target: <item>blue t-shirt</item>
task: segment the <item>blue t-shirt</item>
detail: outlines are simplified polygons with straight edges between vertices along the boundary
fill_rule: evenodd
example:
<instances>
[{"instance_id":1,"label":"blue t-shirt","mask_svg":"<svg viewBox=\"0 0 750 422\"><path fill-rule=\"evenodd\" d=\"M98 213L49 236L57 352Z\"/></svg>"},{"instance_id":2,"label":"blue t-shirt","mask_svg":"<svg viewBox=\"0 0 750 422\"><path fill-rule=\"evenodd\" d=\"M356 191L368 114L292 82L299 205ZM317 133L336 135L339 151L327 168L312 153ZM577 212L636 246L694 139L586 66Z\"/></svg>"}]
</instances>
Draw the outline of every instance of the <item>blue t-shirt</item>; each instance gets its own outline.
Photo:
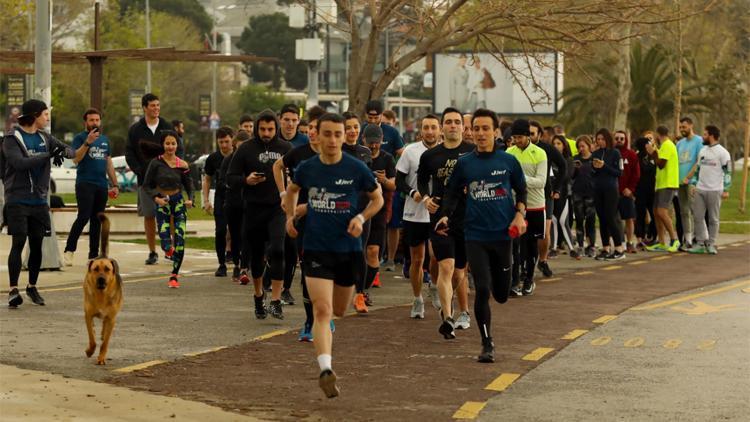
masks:
<instances>
[{"instance_id":1,"label":"blue t-shirt","mask_svg":"<svg viewBox=\"0 0 750 422\"><path fill-rule=\"evenodd\" d=\"M695 133L691 138L683 138L676 144L679 162L679 183L683 185L683 180L686 178L689 172L698 160L698 156L703 146L703 138Z\"/></svg>"},{"instance_id":2,"label":"blue t-shirt","mask_svg":"<svg viewBox=\"0 0 750 422\"><path fill-rule=\"evenodd\" d=\"M466 188L466 208L464 224L465 240L470 241L490 242L510 239L508 229L516 213L515 201L512 190L524 188L526 184L524 174L520 164L514 156L502 151L496 151L491 153L482 153L472 152L459 157L453 172L448 181L448 189L453 192L459 192Z\"/></svg>"},{"instance_id":3,"label":"blue t-shirt","mask_svg":"<svg viewBox=\"0 0 750 422\"><path fill-rule=\"evenodd\" d=\"M362 191L371 192L378 186L372 173L363 162L344 153L341 160L336 164L328 165L322 163L318 155L300 163L294 172L293 182L308 194L303 250L342 253L362 251L362 240L349 235L347 231L350 221L357 214L359 195Z\"/></svg>"},{"instance_id":4,"label":"blue t-shirt","mask_svg":"<svg viewBox=\"0 0 750 422\"><path fill-rule=\"evenodd\" d=\"M309 137L306 135L300 132L296 132L295 136L290 140L287 141L292 144L293 148L295 148L309 143ZM284 139L283 136L280 138Z\"/></svg>"},{"instance_id":5,"label":"blue t-shirt","mask_svg":"<svg viewBox=\"0 0 750 422\"><path fill-rule=\"evenodd\" d=\"M402 137L397 129L387 124L380 124L380 127L383 133L383 140L381 144L381 150L388 152L392 156L396 157L396 151L405 147L405 145ZM368 123L366 123L361 127L360 138L363 136ZM363 139L360 139L360 143L364 143Z\"/></svg>"},{"instance_id":6,"label":"blue t-shirt","mask_svg":"<svg viewBox=\"0 0 750 422\"><path fill-rule=\"evenodd\" d=\"M90 146L87 152L77 166L77 172L76 183L77 185L83 182L90 183L107 189L108 185L106 173L107 169L107 159L110 155L110 140L104 135L100 135ZM72 143L72 147L75 151L85 143L88 133L84 131L75 136Z\"/></svg>"},{"instance_id":7,"label":"blue t-shirt","mask_svg":"<svg viewBox=\"0 0 750 422\"><path fill-rule=\"evenodd\" d=\"M32 157L47 152L47 145L39 132L32 134L26 132L22 129L18 128L29 156ZM40 167L37 167L29 169L29 173L33 181L33 186L37 186L43 169ZM27 205L43 205L47 204L47 200L39 199L37 200L25 200L18 202Z\"/></svg>"}]
</instances>

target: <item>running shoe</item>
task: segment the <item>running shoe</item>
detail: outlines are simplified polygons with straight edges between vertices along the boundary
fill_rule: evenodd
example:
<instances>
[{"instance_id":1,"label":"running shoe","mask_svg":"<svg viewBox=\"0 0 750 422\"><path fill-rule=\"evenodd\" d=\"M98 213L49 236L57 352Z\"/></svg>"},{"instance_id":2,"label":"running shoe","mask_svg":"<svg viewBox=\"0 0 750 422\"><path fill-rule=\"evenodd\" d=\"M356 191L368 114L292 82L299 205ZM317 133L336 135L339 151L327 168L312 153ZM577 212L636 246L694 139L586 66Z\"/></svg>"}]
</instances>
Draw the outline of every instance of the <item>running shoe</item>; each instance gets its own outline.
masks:
<instances>
[{"instance_id":1,"label":"running shoe","mask_svg":"<svg viewBox=\"0 0 750 422\"><path fill-rule=\"evenodd\" d=\"M455 323L455 329L469 329L470 327L470 316L468 312L464 311L458 315L458 317Z\"/></svg>"},{"instance_id":2,"label":"running shoe","mask_svg":"<svg viewBox=\"0 0 750 422\"><path fill-rule=\"evenodd\" d=\"M593 258L595 258L597 254L596 255L596 250L595 246L591 245L587 247L586 246L585 253L586 257Z\"/></svg>"},{"instance_id":3,"label":"running shoe","mask_svg":"<svg viewBox=\"0 0 750 422\"><path fill-rule=\"evenodd\" d=\"M520 286L516 285L511 288L509 297L513 298L514 297L519 297L523 296L522 290L521 290Z\"/></svg>"},{"instance_id":4,"label":"running shoe","mask_svg":"<svg viewBox=\"0 0 750 422\"><path fill-rule=\"evenodd\" d=\"M295 304L295 300L291 293L289 289L284 289L281 294L281 298L282 304L287 305L293 305Z\"/></svg>"},{"instance_id":5,"label":"running shoe","mask_svg":"<svg viewBox=\"0 0 750 422\"><path fill-rule=\"evenodd\" d=\"M214 276L217 277L226 277L227 275L227 269L225 265L223 264L219 266L215 272Z\"/></svg>"},{"instance_id":6,"label":"running shoe","mask_svg":"<svg viewBox=\"0 0 750 422\"><path fill-rule=\"evenodd\" d=\"M433 283L429 283L429 290L433 307L438 310L442 309L442 306L437 286Z\"/></svg>"},{"instance_id":7,"label":"running shoe","mask_svg":"<svg viewBox=\"0 0 750 422\"><path fill-rule=\"evenodd\" d=\"M524 296L528 296L532 295L535 290L535 283L536 282L532 281L529 283L524 283L523 290L522 288L522 293Z\"/></svg>"},{"instance_id":8,"label":"running shoe","mask_svg":"<svg viewBox=\"0 0 750 422\"><path fill-rule=\"evenodd\" d=\"M158 254L155 252L150 252L146 261L145 260L145 265L154 265L158 263Z\"/></svg>"},{"instance_id":9,"label":"running shoe","mask_svg":"<svg viewBox=\"0 0 750 422\"><path fill-rule=\"evenodd\" d=\"M395 272L395 263L391 261L387 260L383 263L383 267L385 271L390 272Z\"/></svg>"},{"instance_id":10,"label":"running shoe","mask_svg":"<svg viewBox=\"0 0 750 422\"><path fill-rule=\"evenodd\" d=\"M267 316L267 311L265 307L264 300L265 295L262 295L259 297L254 296L255 310L255 315L257 319L265 319Z\"/></svg>"},{"instance_id":11,"label":"running shoe","mask_svg":"<svg viewBox=\"0 0 750 422\"><path fill-rule=\"evenodd\" d=\"M637 253L637 249L634 244L630 243L627 243L627 253L631 254L635 254Z\"/></svg>"},{"instance_id":12,"label":"running shoe","mask_svg":"<svg viewBox=\"0 0 750 422\"><path fill-rule=\"evenodd\" d=\"M595 260L601 261L606 260L610 253L604 250L601 250L597 256L596 254Z\"/></svg>"},{"instance_id":13,"label":"running shoe","mask_svg":"<svg viewBox=\"0 0 750 422\"><path fill-rule=\"evenodd\" d=\"M40 306L44 306L45 305L45 301L44 300L39 293L36 287L34 286L27 286L26 291L26 295L30 298L33 303Z\"/></svg>"},{"instance_id":14,"label":"running shoe","mask_svg":"<svg viewBox=\"0 0 750 422\"><path fill-rule=\"evenodd\" d=\"M575 249L571 249L569 254L570 258L574 259L579 260L581 259L581 255L579 251Z\"/></svg>"},{"instance_id":15,"label":"running shoe","mask_svg":"<svg viewBox=\"0 0 750 422\"><path fill-rule=\"evenodd\" d=\"M680 247L680 242L677 240L673 240L671 245L667 248L667 251L671 253L674 253L678 251Z\"/></svg>"},{"instance_id":16,"label":"running shoe","mask_svg":"<svg viewBox=\"0 0 750 422\"><path fill-rule=\"evenodd\" d=\"M323 391L327 398L333 398L339 396L340 391L339 387L335 384L337 379L335 374L332 370L328 369L321 372L319 379L319 386Z\"/></svg>"},{"instance_id":17,"label":"running shoe","mask_svg":"<svg viewBox=\"0 0 750 422\"><path fill-rule=\"evenodd\" d=\"M365 291L364 294L364 302L367 307L373 306L373 302L369 294L369 292Z\"/></svg>"},{"instance_id":18,"label":"running shoe","mask_svg":"<svg viewBox=\"0 0 750 422\"><path fill-rule=\"evenodd\" d=\"M275 318L282 320L284 319L283 311L282 306L281 300L274 300L270 301L269 306L268 313Z\"/></svg>"},{"instance_id":19,"label":"running shoe","mask_svg":"<svg viewBox=\"0 0 750 422\"><path fill-rule=\"evenodd\" d=\"M10 290L8 298L8 304L9 308L16 308L22 304L23 303L23 299L18 290L15 286L14 288Z\"/></svg>"},{"instance_id":20,"label":"running shoe","mask_svg":"<svg viewBox=\"0 0 750 422\"><path fill-rule=\"evenodd\" d=\"M312 329L312 324L308 322L305 322L299 334L298 341L303 342L312 342L313 340L313 336L311 331Z\"/></svg>"},{"instance_id":21,"label":"running shoe","mask_svg":"<svg viewBox=\"0 0 750 422\"><path fill-rule=\"evenodd\" d=\"M74 252L70 251L65 251L63 255L64 266L70 267L73 266Z\"/></svg>"},{"instance_id":22,"label":"running shoe","mask_svg":"<svg viewBox=\"0 0 750 422\"><path fill-rule=\"evenodd\" d=\"M654 244L646 247L646 251L651 252L664 252L668 250L667 246L661 243L656 243Z\"/></svg>"},{"instance_id":23,"label":"running shoe","mask_svg":"<svg viewBox=\"0 0 750 422\"><path fill-rule=\"evenodd\" d=\"M379 272L377 272L374 279L372 284L371 287L376 288L380 288L381 286L381 280L380 282Z\"/></svg>"},{"instance_id":24,"label":"running shoe","mask_svg":"<svg viewBox=\"0 0 750 422\"><path fill-rule=\"evenodd\" d=\"M482 351L478 357L478 362L483 363L494 363L494 344L491 338L487 338L489 339L483 340Z\"/></svg>"},{"instance_id":25,"label":"running shoe","mask_svg":"<svg viewBox=\"0 0 750 422\"><path fill-rule=\"evenodd\" d=\"M353 305L357 313L361 314L365 314L368 313L367 305L365 303L365 298L363 293L357 293L354 298L353 303Z\"/></svg>"},{"instance_id":26,"label":"running shoe","mask_svg":"<svg viewBox=\"0 0 750 422\"><path fill-rule=\"evenodd\" d=\"M240 279L240 270L238 266L234 266L232 276L232 281L238 283L239 283Z\"/></svg>"},{"instance_id":27,"label":"running shoe","mask_svg":"<svg viewBox=\"0 0 750 422\"><path fill-rule=\"evenodd\" d=\"M619 252L615 250L616 251L614 251L606 257L606 260L620 260L626 258L626 256L624 252Z\"/></svg>"},{"instance_id":28,"label":"running shoe","mask_svg":"<svg viewBox=\"0 0 750 422\"><path fill-rule=\"evenodd\" d=\"M681 252L688 252L692 247L691 243L687 243L687 242L680 245L678 250Z\"/></svg>"},{"instance_id":29,"label":"running shoe","mask_svg":"<svg viewBox=\"0 0 750 422\"><path fill-rule=\"evenodd\" d=\"M553 249L548 252L548 258L553 259L551 258L556 258L559 254L558 250L557 249Z\"/></svg>"},{"instance_id":30,"label":"running shoe","mask_svg":"<svg viewBox=\"0 0 750 422\"><path fill-rule=\"evenodd\" d=\"M178 280L176 275L172 274L169 279L168 283L168 287L171 288L179 288L180 286L180 284Z\"/></svg>"},{"instance_id":31,"label":"running shoe","mask_svg":"<svg viewBox=\"0 0 750 422\"><path fill-rule=\"evenodd\" d=\"M443 335L444 339L454 339L456 338L454 329L455 323L453 319L449 317L444 320L439 327L439 333Z\"/></svg>"},{"instance_id":32,"label":"running shoe","mask_svg":"<svg viewBox=\"0 0 750 422\"><path fill-rule=\"evenodd\" d=\"M239 281L241 285L246 285L250 283L250 279L245 270L243 270L240 275L239 277Z\"/></svg>"},{"instance_id":33,"label":"running shoe","mask_svg":"<svg viewBox=\"0 0 750 422\"><path fill-rule=\"evenodd\" d=\"M549 266L547 261L540 261L537 266L541 272L542 272L545 277L551 277L554 275L553 272Z\"/></svg>"},{"instance_id":34,"label":"running shoe","mask_svg":"<svg viewBox=\"0 0 750 422\"><path fill-rule=\"evenodd\" d=\"M424 319L424 302L422 296L414 299L410 314L411 318L416 319Z\"/></svg>"},{"instance_id":35,"label":"running shoe","mask_svg":"<svg viewBox=\"0 0 750 422\"><path fill-rule=\"evenodd\" d=\"M707 254L708 252L707 248L703 245L697 244L691 248L686 252L688 252L692 254Z\"/></svg>"},{"instance_id":36,"label":"running shoe","mask_svg":"<svg viewBox=\"0 0 750 422\"><path fill-rule=\"evenodd\" d=\"M706 247L707 253L713 255L717 255L718 253L718 251L715 245L709 245Z\"/></svg>"},{"instance_id":37,"label":"running shoe","mask_svg":"<svg viewBox=\"0 0 750 422\"><path fill-rule=\"evenodd\" d=\"M165 252L165 258L171 261L175 252L175 248L174 247L170 247L170 249L166 251Z\"/></svg>"}]
</instances>

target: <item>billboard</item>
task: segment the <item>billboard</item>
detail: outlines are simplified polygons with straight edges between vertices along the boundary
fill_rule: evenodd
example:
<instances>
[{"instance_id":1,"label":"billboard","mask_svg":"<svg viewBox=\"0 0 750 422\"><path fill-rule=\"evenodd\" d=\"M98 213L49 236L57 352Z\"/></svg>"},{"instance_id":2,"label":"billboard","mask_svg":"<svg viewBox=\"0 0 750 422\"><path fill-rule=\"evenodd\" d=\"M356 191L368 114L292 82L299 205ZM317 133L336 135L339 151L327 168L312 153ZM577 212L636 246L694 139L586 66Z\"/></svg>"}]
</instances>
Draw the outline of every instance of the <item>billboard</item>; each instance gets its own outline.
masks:
<instances>
[{"instance_id":1,"label":"billboard","mask_svg":"<svg viewBox=\"0 0 750 422\"><path fill-rule=\"evenodd\" d=\"M562 88L562 57L555 52L521 53L507 53L500 59L489 53L456 52L434 55L434 70L433 99L434 109L439 112L446 107L452 106L466 112L471 112L478 108L488 108L502 115L515 115L554 114L557 110L558 95Z\"/></svg>"}]
</instances>

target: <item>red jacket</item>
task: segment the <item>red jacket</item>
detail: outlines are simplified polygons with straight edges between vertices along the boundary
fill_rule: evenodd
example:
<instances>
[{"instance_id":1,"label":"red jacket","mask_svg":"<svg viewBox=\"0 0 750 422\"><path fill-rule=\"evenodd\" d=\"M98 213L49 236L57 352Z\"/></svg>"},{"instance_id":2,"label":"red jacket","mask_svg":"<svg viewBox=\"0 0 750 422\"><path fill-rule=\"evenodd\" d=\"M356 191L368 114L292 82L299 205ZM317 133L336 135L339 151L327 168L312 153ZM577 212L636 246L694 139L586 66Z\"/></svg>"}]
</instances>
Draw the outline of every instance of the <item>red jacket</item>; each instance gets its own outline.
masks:
<instances>
[{"instance_id":1,"label":"red jacket","mask_svg":"<svg viewBox=\"0 0 750 422\"><path fill-rule=\"evenodd\" d=\"M623 170L619 180L619 191L621 194L626 187L634 194L640 178L640 172L639 159L636 152L625 146L618 148L620 152L623 163Z\"/></svg>"}]
</instances>

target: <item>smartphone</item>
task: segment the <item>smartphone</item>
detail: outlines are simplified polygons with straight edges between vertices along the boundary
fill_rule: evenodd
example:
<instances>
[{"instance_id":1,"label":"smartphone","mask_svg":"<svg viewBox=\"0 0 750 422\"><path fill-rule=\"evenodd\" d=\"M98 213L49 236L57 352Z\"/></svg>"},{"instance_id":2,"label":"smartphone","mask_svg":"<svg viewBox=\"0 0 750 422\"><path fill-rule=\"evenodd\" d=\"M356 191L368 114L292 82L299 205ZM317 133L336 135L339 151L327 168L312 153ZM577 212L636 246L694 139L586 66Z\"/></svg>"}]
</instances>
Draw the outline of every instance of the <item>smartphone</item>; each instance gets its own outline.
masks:
<instances>
[{"instance_id":1,"label":"smartphone","mask_svg":"<svg viewBox=\"0 0 750 422\"><path fill-rule=\"evenodd\" d=\"M100 128L99 127L95 127L91 130L96 133L100 131Z\"/></svg>"},{"instance_id":2,"label":"smartphone","mask_svg":"<svg viewBox=\"0 0 750 422\"><path fill-rule=\"evenodd\" d=\"M441 231L446 230L448 229L448 225L443 222L440 222L436 227L436 231Z\"/></svg>"},{"instance_id":3,"label":"smartphone","mask_svg":"<svg viewBox=\"0 0 750 422\"><path fill-rule=\"evenodd\" d=\"M254 172L255 176L258 177L265 177L265 173L263 172Z\"/></svg>"},{"instance_id":4,"label":"smartphone","mask_svg":"<svg viewBox=\"0 0 750 422\"><path fill-rule=\"evenodd\" d=\"M577 167L581 167L582 163L580 160L575 160L574 162L574 166Z\"/></svg>"}]
</instances>

